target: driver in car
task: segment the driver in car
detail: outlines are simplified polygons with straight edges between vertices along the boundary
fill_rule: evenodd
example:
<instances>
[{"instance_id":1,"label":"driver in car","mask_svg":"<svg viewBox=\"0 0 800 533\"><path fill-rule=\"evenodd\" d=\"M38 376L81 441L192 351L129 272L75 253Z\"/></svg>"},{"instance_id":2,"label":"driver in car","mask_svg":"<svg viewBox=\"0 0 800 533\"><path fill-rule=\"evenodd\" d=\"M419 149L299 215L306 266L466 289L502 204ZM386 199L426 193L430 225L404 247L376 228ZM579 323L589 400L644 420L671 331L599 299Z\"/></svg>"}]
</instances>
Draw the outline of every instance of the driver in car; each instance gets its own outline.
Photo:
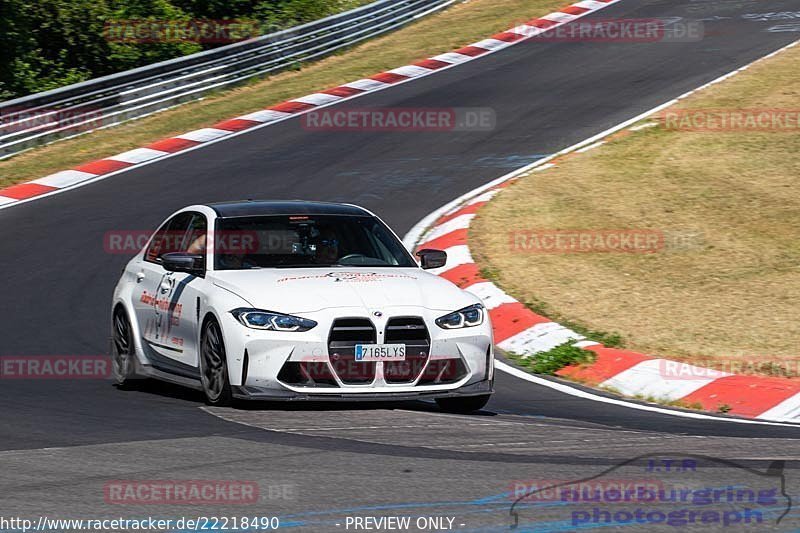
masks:
<instances>
[{"instance_id":1,"label":"driver in car","mask_svg":"<svg viewBox=\"0 0 800 533\"><path fill-rule=\"evenodd\" d=\"M314 261L319 264L336 264L339 259L339 241L335 232L329 228L323 228L320 232L316 247L316 251Z\"/></svg>"},{"instance_id":2,"label":"driver in car","mask_svg":"<svg viewBox=\"0 0 800 533\"><path fill-rule=\"evenodd\" d=\"M251 259L247 257L247 250L241 246L236 246L229 250L226 249L226 245L224 240L217 241L217 253L219 264L223 269L247 269L257 267L257 264ZM187 253L198 254L205 254L207 243L206 235L202 234L193 241L187 249Z\"/></svg>"}]
</instances>

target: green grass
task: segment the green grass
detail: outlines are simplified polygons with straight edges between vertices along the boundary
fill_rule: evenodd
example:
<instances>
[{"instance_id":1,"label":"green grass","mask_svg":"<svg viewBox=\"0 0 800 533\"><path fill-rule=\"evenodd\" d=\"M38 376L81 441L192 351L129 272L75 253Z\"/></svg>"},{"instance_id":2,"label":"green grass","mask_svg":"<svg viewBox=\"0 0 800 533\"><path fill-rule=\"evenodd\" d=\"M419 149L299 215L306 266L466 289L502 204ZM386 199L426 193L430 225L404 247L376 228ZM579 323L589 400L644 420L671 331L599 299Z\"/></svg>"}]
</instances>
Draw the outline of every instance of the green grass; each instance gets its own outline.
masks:
<instances>
[{"instance_id":1,"label":"green grass","mask_svg":"<svg viewBox=\"0 0 800 533\"><path fill-rule=\"evenodd\" d=\"M573 365L588 364L595 360L595 356L593 352L575 347L571 341L562 344L546 352L539 353L532 356L522 356L517 354L509 353L507 355L514 363L526 370L536 374L555 375L557 371L565 367Z\"/></svg>"}]
</instances>

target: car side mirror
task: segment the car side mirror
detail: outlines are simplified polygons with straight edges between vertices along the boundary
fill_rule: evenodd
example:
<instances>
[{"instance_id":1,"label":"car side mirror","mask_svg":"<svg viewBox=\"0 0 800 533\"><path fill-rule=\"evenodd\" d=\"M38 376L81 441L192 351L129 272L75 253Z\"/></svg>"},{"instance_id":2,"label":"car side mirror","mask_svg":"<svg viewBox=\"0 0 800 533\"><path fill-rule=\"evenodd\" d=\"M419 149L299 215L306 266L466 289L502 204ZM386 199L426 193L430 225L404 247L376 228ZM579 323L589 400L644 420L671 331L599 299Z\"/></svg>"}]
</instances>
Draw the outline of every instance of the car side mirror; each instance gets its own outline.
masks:
<instances>
[{"instance_id":1,"label":"car side mirror","mask_svg":"<svg viewBox=\"0 0 800 533\"><path fill-rule=\"evenodd\" d=\"M447 255L445 251L430 249L422 249L415 254L420 258L421 268L424 269L431 269L443 267L446 263Z\"/></svg>"},{"instance_id":2,"label":"car side mirror","mask_svg":"<svg viewBox=\"0 0 800 533\"><path fill-rule=\"evenodd\" d=\"M204 273L202 267L203 256L200 254L196 254L180 252L165 253L161 257L161 264L164 269L171 272L182 272L202 276Z\"/></svg>"}]
</instances>

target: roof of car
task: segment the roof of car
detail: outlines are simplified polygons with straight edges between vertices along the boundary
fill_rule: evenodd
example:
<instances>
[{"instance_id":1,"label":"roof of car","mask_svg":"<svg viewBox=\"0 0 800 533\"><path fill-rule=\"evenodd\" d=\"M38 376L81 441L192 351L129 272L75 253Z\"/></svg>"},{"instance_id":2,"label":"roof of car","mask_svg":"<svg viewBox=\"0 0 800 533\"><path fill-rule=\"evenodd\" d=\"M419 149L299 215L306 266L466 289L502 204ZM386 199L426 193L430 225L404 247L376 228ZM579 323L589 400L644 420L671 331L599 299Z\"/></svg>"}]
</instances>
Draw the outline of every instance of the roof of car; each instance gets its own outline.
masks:
<instances>
[{"instance_id":1,"label":"roof of car","mask_svg":"<svg viewBox=\"0 0 800 533\"><path fill-rule=\"evenodd\" d=\"M267 215L354 215L359 216L372 215L368 211L357 206L337 203L291 200L266 201L262 200L244 200L206 204L216 212L219 217L233 217Z\"/></svg>"}]
</instances>

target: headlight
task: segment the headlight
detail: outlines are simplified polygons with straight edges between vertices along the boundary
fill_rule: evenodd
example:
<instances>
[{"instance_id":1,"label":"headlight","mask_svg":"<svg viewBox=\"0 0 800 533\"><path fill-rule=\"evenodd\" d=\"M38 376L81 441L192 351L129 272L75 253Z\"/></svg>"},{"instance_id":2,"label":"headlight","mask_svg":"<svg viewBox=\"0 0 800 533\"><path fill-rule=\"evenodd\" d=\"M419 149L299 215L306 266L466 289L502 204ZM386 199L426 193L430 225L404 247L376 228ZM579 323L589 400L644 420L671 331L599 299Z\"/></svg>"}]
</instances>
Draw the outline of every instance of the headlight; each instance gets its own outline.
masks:
<instances>
[{"instance_id":1,"label":"headlight","mask_svg":"<svg viewBox=\"0 0 800 533\"><path fill-rule=\"evenodd\" d=\"M443 329L456 329L477 326L483 323L485 312L484 306L480 304L476 304L451 313L436 319L436 324Z\"/></svg>"},{"instance_id":2,"label":"headlight","mask_svg":"<svg viewBox=\"0 0 800 533\"><path fill-rule=\"evenodd\" d=\"M238 308L231 311L233 315L239 322L248 327L254 329L288 332L302 332L307 331L313 328L318 324L315 321L299 317L262 310L246 308Z\"/></svg>"}]
</instances>

